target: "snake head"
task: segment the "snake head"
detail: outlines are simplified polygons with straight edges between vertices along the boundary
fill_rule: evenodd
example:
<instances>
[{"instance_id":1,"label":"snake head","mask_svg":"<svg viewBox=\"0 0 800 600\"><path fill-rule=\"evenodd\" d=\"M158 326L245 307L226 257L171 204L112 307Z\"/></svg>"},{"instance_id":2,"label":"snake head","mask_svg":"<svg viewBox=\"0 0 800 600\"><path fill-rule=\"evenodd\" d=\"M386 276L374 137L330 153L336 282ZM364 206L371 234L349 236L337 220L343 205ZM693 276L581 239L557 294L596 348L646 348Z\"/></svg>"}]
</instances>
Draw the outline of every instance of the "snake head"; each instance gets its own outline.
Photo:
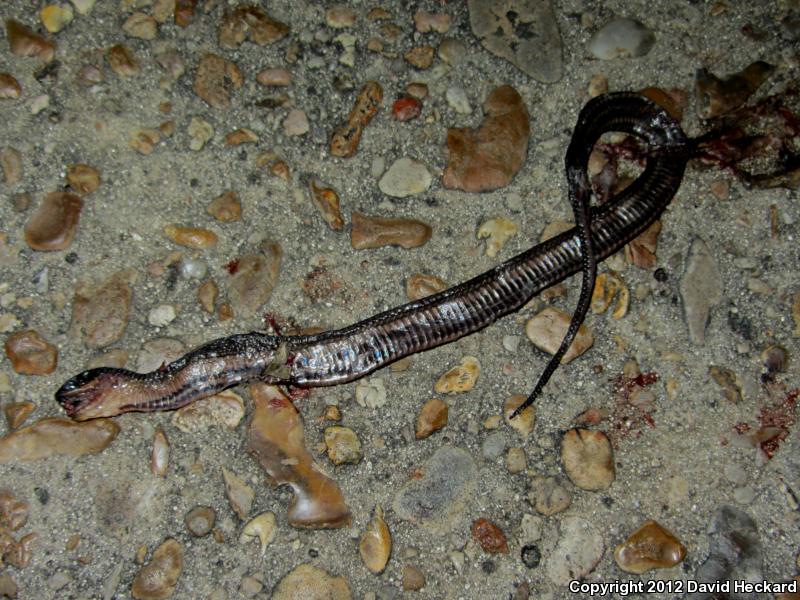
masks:
<instances>
[{"instance_id":1,"label":"snake head","mask_svg":"<svg viewBox=\"0 0 800 600\"><path fill-rule=\"evenodd\" d=\"M104 367L87 370L71 378L60 387L55 394L56 400L64 409L69 417L75 420L80 421L96 418L113 416L125 412L124 407L130 403L130 387L135 373L122 369Z\"/></svg>"}]
</instances>

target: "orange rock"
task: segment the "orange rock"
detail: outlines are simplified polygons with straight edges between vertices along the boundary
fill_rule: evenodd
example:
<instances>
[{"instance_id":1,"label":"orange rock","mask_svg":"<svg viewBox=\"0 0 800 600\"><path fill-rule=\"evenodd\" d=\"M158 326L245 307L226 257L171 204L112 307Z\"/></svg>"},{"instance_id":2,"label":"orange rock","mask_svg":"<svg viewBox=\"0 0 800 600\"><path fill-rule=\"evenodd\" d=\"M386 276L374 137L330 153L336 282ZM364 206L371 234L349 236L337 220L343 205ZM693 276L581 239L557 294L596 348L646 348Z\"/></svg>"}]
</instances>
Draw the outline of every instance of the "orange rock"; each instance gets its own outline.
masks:
<instances>
[{"instance_id":1,"label":"orange rock","mask_svg":"<svg viewBox=\"0 0 800 600\"><path fill-rule=\"evenodd\" d=\"M193 84L193 91L211 106L218 109L227 109L231 103L231 92L239 89L243 84L244 78L238 66L234 63L216 55L208 53L200 59Z\"/></svg>"},{"instance_id":2,"label":"orange rock","mask_svg":"<svg viewBox=\"0 0 800 600\"><path fill-rule=\"evenodd\" d=\"M374 81L367 81L358 94L355 104L348 117L347 123L337 128L333 133L330 144L330 152L333 156L342 157L349 157L354 155L358 147L363 129L372 119L379 109L383 95L383 91L380 85Z\"/></svg>"},{"instance_id":3,"label":"orange rock","mask_svg":"<svg viewBox=\"0 0 800 600\"><path fill-rule=\"evenodd\" d=\"M653 569L673 567L683 560L687 550L674 535L655 521L649 519L622 544L617 547L614 554L615 560L620 569L630 573L640 574Z\"/></svg>"},{"instance_id":4,"label":"orange rock","mask_svg":"<svg viewBox=\"0 0 800 600\"><path fill-rule=\"evenodd\" d=\"M391 219L366 216L354 211L352 215L351 242L352 247L356 249L368 249L391 245L398 245L404 248L414 248L425 244L430 238L432 234L432 228L423 222L411 219Z\"/></svg>"},{"instance_id":5,"label":"orange rock","mask_svg":"<svg viewBox=\"0 0 800 600\"><path fill-rule=\"evenodd\" d=\"M343 229L344 223L340 209L340 200L336 191L332 188L325 185L315 177L311 177L309 181L308 185L312 201L319 211L323 219L333 231L339 231Z\"/></svg>"},{"instance_id":6,"label":"orange rock","mask_svg":"<svg viewBox=\"0 0 800 600\"><path fill-rule=\"evenodd\" d=\"M177 244L194 249L205 249L217 243L218 237L215 233L209 230L201 228L184 227L173 225L167 225L164 229L164 234Z\"/></svg>"},{"instance_id":7,"label":"orange rock","mask_svg":"<svg viewBox=\"0 0 800 600\"><path fill-rule=\"evenodd\" d=\"M36 330L28 330L14 333L5 340L5 352L15 372L26 375L45 375L53 372L56 368L58 356L58 348L46 341Z\"/></svg>"},{"instance_id":8,"label":"orange rock","mask_svg":"<svg viewBox=\"0 0 800 600\"><path fill-rule=\"evenodd\" d=\"M54 251L66 249L71 244L75 234L83 204L79 196L68 192L54 192L46 196L41 205L25 226L25 239L29 246L35 250L44 251Z\"/></svg>"},{"instance_id":9,"label":"orange rock","mask_svg":"<svg viewBox=\"0 0 800 600\"><path fill-rule=\"evenodd\" d=\"M433 275L421 274L417 273L410 276L406 282L406 292L409 300L418 300L442 291L447 288L446 283L440 278Z\"/></svg>"},{"instance_id":10,"label":"orange rock","mask_svg":"<svg viewBox=\"0 0 800 600\"><path fill-rule=\"evenodd\" d=\"M441 429L447 424L449 408L447 404L435 398L428 401L421 410L417 418L415 432L416 439L423 439L430 436L433 433Z\"/></svg>"},{"instance_id":11,"label":"orange rock","mask_svg":"<svg viewBox=\"0 0 800 600\"><path fill-rule=\"evenodd\" d=\"M222 21L219 32L219 43L223 48L235 49L247 38L261 46L271 44L278 41L289 33L290 29L287 25L271 18L258 6L241 5L225 16Z\"/></svg>"},{"instance_id":12,"label":"orange rock","mask_svg":"<svg viewBox=\"0 0 800 600\"><path fill-rule=\"evenodd\" d=\"M481 518L473 522L471 530L472 536L475 540L479 542L484 551L491 554L496 554L500 553L505 554L509 554L509 549L506 537L502 530L498 526L487 519Z\"/></svg>"},{"instance_id":13,"label":"orange rock","mask_svg":"<svg viewBox=\"0 0 800 600\"><path fill-rule=\"evenodd\" d=\"M159 600L168 598L172 595L183 568L183 551L181 546L176 540L169 538L154 551L149 563L142 568L136 575L131 586L131 595L138 600Z\"/></svg>"},{"instance_id":14,"label":"orange rock","mask_svg":"<svg viewBox=\"0 0 800 600\"><path fill-rule=\"evenodd\" d=\"M111 419L96 419L79 423L66 418L48 417L35 422L30 425L9 433L0 439L0 463L16 460L28 461L58 455L80 456L86 454L94 454L102 451L114 440L121 428Z\"/></svg>"},{"instance_id":15,"label":"orange rock","mask_svg":"<svg viewBox=\"0 0 800 600\"><path fill-rule=\"evenodd\" d=\"M12 54L19 56L32 57L37 57L47 62L53 59L56 46L54 44L16 20L9 18L6 21L6 29L8 41Z\"/></svg>"},{"instance_id":16,"label":"orange rock","mask_svg":"<svg viewBox=\"0 0 800 600\"><path fill-rule=\"evenodd\" d=\"M226 222L241 221L242 207L238 195L235 191L228 191L213 200L207 207L207 212L219 221Z\"/></svg>"},{"instance_id":17,"label":"orange rock","mask_svg":"<svg viewBox=\"0 0 800 600\"><path fill-rule=\"evenodd\" d=\"M97 169L89 165L80 163L76 163L69 166L67 170L67 182L78 193L84 195L90 194L98 188L101 182L100 174Z\"/></svg>"}]
</instances>

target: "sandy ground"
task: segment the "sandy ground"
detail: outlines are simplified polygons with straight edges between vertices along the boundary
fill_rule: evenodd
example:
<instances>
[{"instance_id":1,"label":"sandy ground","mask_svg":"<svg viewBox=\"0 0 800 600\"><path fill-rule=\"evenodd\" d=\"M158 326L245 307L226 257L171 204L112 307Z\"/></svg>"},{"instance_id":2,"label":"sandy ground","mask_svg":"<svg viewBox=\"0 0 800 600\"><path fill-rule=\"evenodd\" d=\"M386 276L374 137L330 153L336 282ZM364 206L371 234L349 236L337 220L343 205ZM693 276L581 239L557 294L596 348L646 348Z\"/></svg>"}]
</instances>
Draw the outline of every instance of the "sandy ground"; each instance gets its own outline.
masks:
<instances>
[{"instance_id":1,"label":"sandy ground","mask_svg":"<svg viewBox=\"0 0 800 600\"><path fill-rule=\"evenodd\" d=\"M498 258L507 258L537 242L546 223L569 215L561 159L591 78L602 72L613 91L655 86L692 90L694 70L702 66L724 75L762 58L780 66L764 93L777 89L797 72L780 21L791 3L734 3L712 18L709 3L562 2L555 10L564 45L564 77L555 84L540 84L484 49L471 33L465 3L409 2L384 4L403 32L394 50L454 37L466 45L465 62L435 78L363 48L374 30L363 18L374 4L352 3L358 13L356 66L337 65L341 48L331 42L322 4L277 1L268 4L269 15L291 25L291 36L265 49L246 42L238 51L220 51L215 40L222 6L200 13L188 30L165 24L152 43L128 38L120 28L130 9L105 1L57 35L58 80L39 83L33 76L39 62L12 56L2 40L0 70L14 73L24 87L22 99L0 103L2 142L23 153L24 181L13 189L0 183L0 227L19 258L0 272L0 284L9 301L1 307L60 348L58 367L50 376L28 377L16 374L4 356L0 365L10 384L0 401L33 400L38 406L33 418L62 414L52 394L63 381L84 368L93 353L69 334L72 295L79 281L99 281L126 267L138 271L131 317L124 336L114 344L135 358L145 342L157 337L178 338L188 347L219 336L263 327L259 319L223 321L204 313L196 300L196 281L179 278L173 286L147 268L178 248L161 233L170 222L212 228L221 235L215 248L193 254L207 263L210 276L223 281L227 262L265 238L280 242L285 257L268 310L305 326L339 327L405 301L405 279L416 272L433 273L453 285L493 266L475 235L478 224L495 215L511 218L520 228ZM775 342L790 351L789 372L779 377L788 390L797 385L791 299L798 286L796 192L747 190L734 180L728 200L715 200L708 187L726 174L690 170L666 216L657 254L669 280L659 284L651 273L628 266L621 275L635 295L626 318L589 317L597 340L590 353L557 372L538 407L534 433L524 441L502 424L505 446L524 446L530 473L510 475L502 458L484 459L482 444L492 432L481 425L513 393L528 393L547 359L523 337L530 308L468 338L417 357L405 373L380 372L390 401L380 409L360 408L354 401L354 384L314 392L301 405L310 447L315 448L325 424L316 419L325 403L337 403L365 446L363 462L338 468L319 458L341 485L354 514L353 527L330 532L291 529L283 516L291 494L265 485L263 472L244 450L244 427L187 435L171 426L169 414L123 415L119 438L103 454L0 465L0 484L31 504L31 516L22 532L39 532L31 562L24 570L7 569L19 586L21 598L127 598L139 551L174 536L184 547L184 567L174 598L204 598L219 588L237 599L243 576L261 579L264 599L288 571L306 561L347 580L355 597L506 598L526 581L534 598L569 597L547 574L547 557L559 539L559 525L566 516L583 517L603 538L606 549L588 581L628 579L614 563L613 548L646 519L657 519L688 547L686 561L673 569L642 575L641 580L690 577L708 554L708 527L720 506L735 504L755 519L763 547L764 577L771 582L795 577L800 524L789 489L798 490L800 443L794 430L772 460L763 465L755 451L723 443L736 422L755 422L766 393L760 383L760 352ZM585 492L564 481L573 498L568 511L543 519L542 564L529 570L520 559L522 515L535 512L526 499L531 474L560 475L559 438L581 411L615 403L611 380L632 357L644 371L657 371L655 426L624 440L615 452L617 479L606 492ZM526 163L507 189L478 195L443 189L446 127L478 125L481 102L494 87L510 83L521 93L531 116L532 135ZM357 555L357 539L376 503L388 508L413 471L445 443L466 449L477 463L477 489L443 531L405 522L386 512L394 543L393 557L382 576L370 575ZM419 218L435 228L432 240L422 248L353 251L348 234L327 229L305 196L300 176L313 173L338 190L347 222L350 212ZM63 187L65 167L77 161L95 165L104 183L86 202L76 240L65 252L39 253L24 246L23 227L42 196ZM724 282L724 298L711 315L704 347L690 344L677 288L690 243L699 236L712 248ZM474 390L449 399L450 419L445 431L423 441L413 441L413 421L437 377L467 354L478 356L483 370ZM335 91L337 75L355 84L374 78L384 86L385 100L353 159L333 159L326 150L330 132L349 112L355 93ZM244 477L258 492L252 515L269 509L278 516L278 534L264 556L237 541L240 524L229 507L220 475L222 465ZM603 62L590 58L585 45L598 26L617 15L640 18L657 35L654 49L644 57ZM215 51L238 63L246 79L229 110L213 110L191 91L198 56ZM255 103L267 93L253 81L257 70L283 65L292 71L291 102L309 115L310 133L301 137L285 137L281 124L289 108L265 109ZM380 194L372 165L410 155L436 174L429 191L400 201ZM123 41L142 59L142 74L122 80L105 65L106 81L91 92L73 82L78 69L97 52ZM422 118L403 125L392 120L390 105L409 81L430 80ZM506 532L511 553L487 556L470 539L469 525L477 517L488 517ZM190 537L182 518L197 503L214 507L226 541ZM308 272L322 261L341 283L340 291L322 303L312 303L299 287ZM156 126L167 118L176 120L177 132L145 157L128 147L129 130ZM214 223L204 210L209 201L230 188L240 192L244 220L229 224ZM163 426L172 446L173 460L166 478L150 475L152 432ZM272 148L287 160L295 177L290 187L254 166L257 152ZM743 381L744 401L732 405L707 373L710 365L727 366ZM419 8L451 15L454 25L446 35L414 33L412 16ZM153 56L165 48L176 48L188 65L186 75L166 84ZM201 153L188 150L187 126L193 115L211 121L217 134ZM252 127L261 136L257 148L225 146L223 134L240 127ZM404 563L423 569L428 583L420 592L401 592L400 581ZM463 85L474 110L462 116L446 104L445 89ZM164 302L178 307L178 317L162 329L148 324L148 311ZM38 24L32 3L6 2L0 15ZM19 190L32 193L35 205L25 213L14 212L10 199ZM304 39L305 53L291 66L284 59L288 43ZM731 328L732 314L752 325L750 340ZM570 311L579 289L573 281L558 307ZM780 216L779 236L770 238L769 211L774 204ZM702 130L692 109L682 124L691 135ZM49 96L49 107L34 115L30 105L41 93ZM504 335L523 336L516 353L503 349ZM771 293L754 293L747 284L754 276L766 283ZM765 34L759 42L740 33L746 23ZM47 290L37 292L36 277L47 268ZM73 534L81 535L76 551L64 548ZM678 384L674 399L664 389L669 378ZM307 68L313 56L323 57L323 68ZM173 103L168 117L158 111L164 101ZM463 569L454 567L453 552L464 559Z\"/></svg>"}]
</instances>

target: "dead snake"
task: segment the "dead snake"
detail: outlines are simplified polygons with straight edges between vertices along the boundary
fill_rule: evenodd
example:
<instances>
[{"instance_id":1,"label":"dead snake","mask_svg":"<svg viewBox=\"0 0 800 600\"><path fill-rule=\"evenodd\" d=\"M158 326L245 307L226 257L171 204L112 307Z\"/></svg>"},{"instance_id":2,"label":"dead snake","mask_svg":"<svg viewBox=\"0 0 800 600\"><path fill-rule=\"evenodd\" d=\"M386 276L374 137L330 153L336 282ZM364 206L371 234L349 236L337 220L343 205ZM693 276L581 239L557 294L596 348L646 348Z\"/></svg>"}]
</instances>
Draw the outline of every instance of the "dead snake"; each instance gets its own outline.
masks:
<instances>
[{"instance_id":1,"label":"dead snake","mask_svg":"<svg viewBox=\"0 0 800 600\"><path fill-rule=\"evenodd\" d=\"M284 336L254 332L217 339L197 348L159 370L142 374L119 368L96 368L80 373L63 384L54 396L69 416L78 421L136 411L172 410L239 384L254 381L300 387L328 386L355 380L408 355L437 347L478 331L527 303L532 297L580 270L584 273L581 297L569 331L523 408L533 401L557 366L584 317L593 285L595 264L613 254L647 228L669 204L681 183L692 145L677 122L660 107L638 94L623 92L603 95L588 102L581 112L564 161L577 227L535 246L476 277L433 296L399 306L342 329L312 335ZM614 130L638 137L648 146L645 168L633 183L600 207L589 207L590 189L586 170L589 153L601 135Z\"/></svg>"}]
</instances>

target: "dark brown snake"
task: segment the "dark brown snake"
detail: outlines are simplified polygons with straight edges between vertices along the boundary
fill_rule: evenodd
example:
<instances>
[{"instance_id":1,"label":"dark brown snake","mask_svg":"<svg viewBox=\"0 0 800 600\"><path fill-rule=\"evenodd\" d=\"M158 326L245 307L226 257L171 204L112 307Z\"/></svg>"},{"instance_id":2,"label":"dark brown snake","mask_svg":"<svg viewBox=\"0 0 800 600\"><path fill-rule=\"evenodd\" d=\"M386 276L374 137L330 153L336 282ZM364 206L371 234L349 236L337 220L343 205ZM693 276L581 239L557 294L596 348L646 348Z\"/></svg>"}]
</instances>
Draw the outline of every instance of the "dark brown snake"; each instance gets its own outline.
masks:
<instances>
[{"instance_id":1,"label":"dark brown snake","mask_svg":"<svg viewBox=\"0 0 800 600\"><path fill-rule=\"evenodd\" d=\"M54 395L70 417L78 421L136 411L172 410L242 383L257 381L303 388L338 384L358 379L405 356L437 347L478 331L527 303L532 297L576 272L583 271L582 294L569 331L523 408L534 400L557 366L584 317L593 285L596 263L615 253L654 222L676 194L694 146L674 119L661 108L638 94L622 92L604 95L590 101L581 112L566 155L566 170L577 226L510 259L477 277L427 298L402 305L342 329L312 335L284 336L254 332L217 339L192 351L159 370L142 374L118 368L98 368L85 371L68 380ZM631 185L600 207L589 207L590 190L586 170L589 154L601 134L613 131L628 133L646 143L647 157L643 171Z\"/></svg>"}]
</instances>

